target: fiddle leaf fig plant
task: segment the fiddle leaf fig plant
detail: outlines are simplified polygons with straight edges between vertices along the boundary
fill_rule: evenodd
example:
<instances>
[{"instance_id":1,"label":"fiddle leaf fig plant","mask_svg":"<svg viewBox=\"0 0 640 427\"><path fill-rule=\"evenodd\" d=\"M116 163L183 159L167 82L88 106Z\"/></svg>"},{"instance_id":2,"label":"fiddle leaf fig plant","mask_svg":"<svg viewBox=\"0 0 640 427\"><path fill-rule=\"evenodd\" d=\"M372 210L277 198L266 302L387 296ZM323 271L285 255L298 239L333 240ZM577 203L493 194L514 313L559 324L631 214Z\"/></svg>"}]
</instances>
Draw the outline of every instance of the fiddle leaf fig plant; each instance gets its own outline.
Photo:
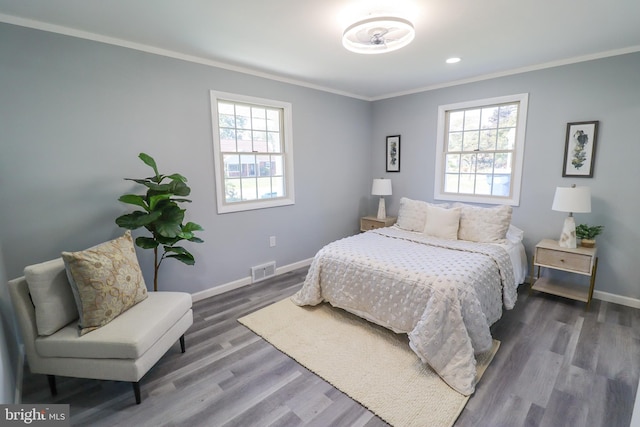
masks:
<instances>
[{"instance_id":1,"label":"fiddle leaf fig plant","mask_svg":"<svg viewBox=\"0 0 640 427\"><path fill-rule=\"evenodd\" d=\"M158 290L158 274L161 263L167 258L173 258L188 265L192 265L196 262L194 256L182 246L176 244L183 240L201 244L203 240L195 236L195 232L204 230L201 226L193 222L183 223L186 209L180 207L180 203L188 203L192 201L185 198L191 191L186 178L180 174L164 175L159 173L154 159L146 153L140 153L138 157L147 165L153 169L154 175L150 177L139 179L125 178L125 180L136 182L146 187L146 193L141 195L133 194L126 194L117 199L122 202L142 209L118 217L115 221L118 226L131 230L143 227L151 233L150 237L141 236L136 238L135 242L138 247L145 249L154 249L154 291Z\"/></svg>"}]
</instances>

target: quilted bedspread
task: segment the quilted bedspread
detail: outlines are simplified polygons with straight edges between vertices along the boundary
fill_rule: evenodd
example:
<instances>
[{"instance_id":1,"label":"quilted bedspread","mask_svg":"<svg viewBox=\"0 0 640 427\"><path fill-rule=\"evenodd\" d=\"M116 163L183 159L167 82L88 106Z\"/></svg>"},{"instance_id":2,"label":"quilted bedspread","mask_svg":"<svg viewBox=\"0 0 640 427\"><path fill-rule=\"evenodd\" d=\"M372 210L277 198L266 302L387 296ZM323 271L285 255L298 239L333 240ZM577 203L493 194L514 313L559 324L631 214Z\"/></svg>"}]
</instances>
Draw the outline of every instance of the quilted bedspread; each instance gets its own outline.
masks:
<instances>
[{"instance_id":1,"label":"quilted bedspread","mask_svg":"<svg viewBox=\"0 0 640 427\"><path fill-rule=\"evenodd\" d=\"M488 351L493 343L489 327L501 317L503 308L512 309L516 301L517 294L512 265L506 250L498 245L439 239L416 233L406 232L396 226L370 231L336 241L322 248L314 258L303 286L291 299L298 305L316 305L324 301L399 333L407 333L411 347L424 363L428 363L452 388L467 396L474 392L476 381L476 365L475 354Z\"/></svg>"}]
</instances>

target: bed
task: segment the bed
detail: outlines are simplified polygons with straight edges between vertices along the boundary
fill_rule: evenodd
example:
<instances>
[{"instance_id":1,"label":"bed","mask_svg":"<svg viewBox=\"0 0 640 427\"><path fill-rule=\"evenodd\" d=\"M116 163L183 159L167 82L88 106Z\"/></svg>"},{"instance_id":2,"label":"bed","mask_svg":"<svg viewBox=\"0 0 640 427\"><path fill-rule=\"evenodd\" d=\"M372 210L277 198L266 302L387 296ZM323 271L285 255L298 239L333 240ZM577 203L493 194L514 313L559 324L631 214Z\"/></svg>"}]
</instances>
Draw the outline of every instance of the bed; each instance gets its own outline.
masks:
<instances>
[{"instance_id":1,"label":"bed","mask_svg":"<svg viewBox=\"0 0 640 427\"><path fill-rule=\"evenodd\" d=\"M408 334L410 346L423 362L429 364L452 388L465 395L473 394L476 382L475 355L490 350L492 343L490 326L501 317L504 308L511 309L516 304L518 284L524 281L527 266L521 231L509 224L511 207L481 208L466 205L440 206L402 198L397 225L366 232L330 243L320 250L314 258L303 286L291 299L298 305L317 305L325 301L395 332Z\"/></svg>"}]
</instances>

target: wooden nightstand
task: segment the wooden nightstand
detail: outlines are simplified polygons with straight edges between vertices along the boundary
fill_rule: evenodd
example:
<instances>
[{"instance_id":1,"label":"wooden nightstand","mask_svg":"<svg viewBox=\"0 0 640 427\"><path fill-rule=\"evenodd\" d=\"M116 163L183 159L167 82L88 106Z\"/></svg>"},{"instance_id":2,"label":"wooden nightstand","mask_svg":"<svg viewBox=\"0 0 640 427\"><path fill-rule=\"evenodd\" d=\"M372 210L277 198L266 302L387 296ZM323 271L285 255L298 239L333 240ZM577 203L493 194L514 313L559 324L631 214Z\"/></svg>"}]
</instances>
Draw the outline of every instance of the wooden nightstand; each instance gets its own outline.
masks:
<instances>
[{"instance_id":1,"label":"wooden nightstand","mask_svg":"<svg viewBox=\"0 0 640 427\"><path fill-rule=\"evenodd\" d=\"M532 284L531 289L584 302L589 306L592 298L595 282L598 259L596 255L597 248L578 247L574 249L560 247L556 240L544 239L536 245L533 261L533 266L538 267L536 280L534 281L532 270ZM590 284L588 288L577 283L557 281L547 277L540 277L540 268L548 268L586 276L590 277Z\"/></svg>"},{"instance_id":2,"label":"wooden nightstand","mask_svg":"<svg viewBox=\"0 0 640 427\"><path fill-rule=\"evenodd\" d=\"M365 231L391 226L391 225L395 224L397 217L387 217L381 220L377 219L377 217L373 216L365 216L360 219L360 230L364 232Z\"/></svg>"}]
</instances>

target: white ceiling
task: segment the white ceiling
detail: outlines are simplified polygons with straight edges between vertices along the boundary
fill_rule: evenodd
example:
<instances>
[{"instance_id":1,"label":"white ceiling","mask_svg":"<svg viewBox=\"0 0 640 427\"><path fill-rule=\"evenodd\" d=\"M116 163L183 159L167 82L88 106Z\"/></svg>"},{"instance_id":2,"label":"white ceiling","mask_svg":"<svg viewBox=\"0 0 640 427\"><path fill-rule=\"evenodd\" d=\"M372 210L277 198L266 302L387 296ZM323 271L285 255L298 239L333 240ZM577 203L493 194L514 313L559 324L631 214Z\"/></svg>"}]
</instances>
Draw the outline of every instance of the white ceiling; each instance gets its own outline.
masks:
<instances>
[{"instance_id":1,"label":"white ceiling","mask_svg":"<svg viewBox=\"0 0 640 427\"><path fill-rule=\"evenodd\" d=\"M184 0L180 1L138 0L0 0L0 21L102 41L279 79L370 100L518 72L624 53L640 51L640 0L307 0ZM355 21L378 13L395 15L412 20L417 36L410 45L398 51L377 55L360 55L348 51L341 46L342 30ZM449 65L444 61L451 56L462 57L461 63Z\"/></svg>"}]
</instances>

